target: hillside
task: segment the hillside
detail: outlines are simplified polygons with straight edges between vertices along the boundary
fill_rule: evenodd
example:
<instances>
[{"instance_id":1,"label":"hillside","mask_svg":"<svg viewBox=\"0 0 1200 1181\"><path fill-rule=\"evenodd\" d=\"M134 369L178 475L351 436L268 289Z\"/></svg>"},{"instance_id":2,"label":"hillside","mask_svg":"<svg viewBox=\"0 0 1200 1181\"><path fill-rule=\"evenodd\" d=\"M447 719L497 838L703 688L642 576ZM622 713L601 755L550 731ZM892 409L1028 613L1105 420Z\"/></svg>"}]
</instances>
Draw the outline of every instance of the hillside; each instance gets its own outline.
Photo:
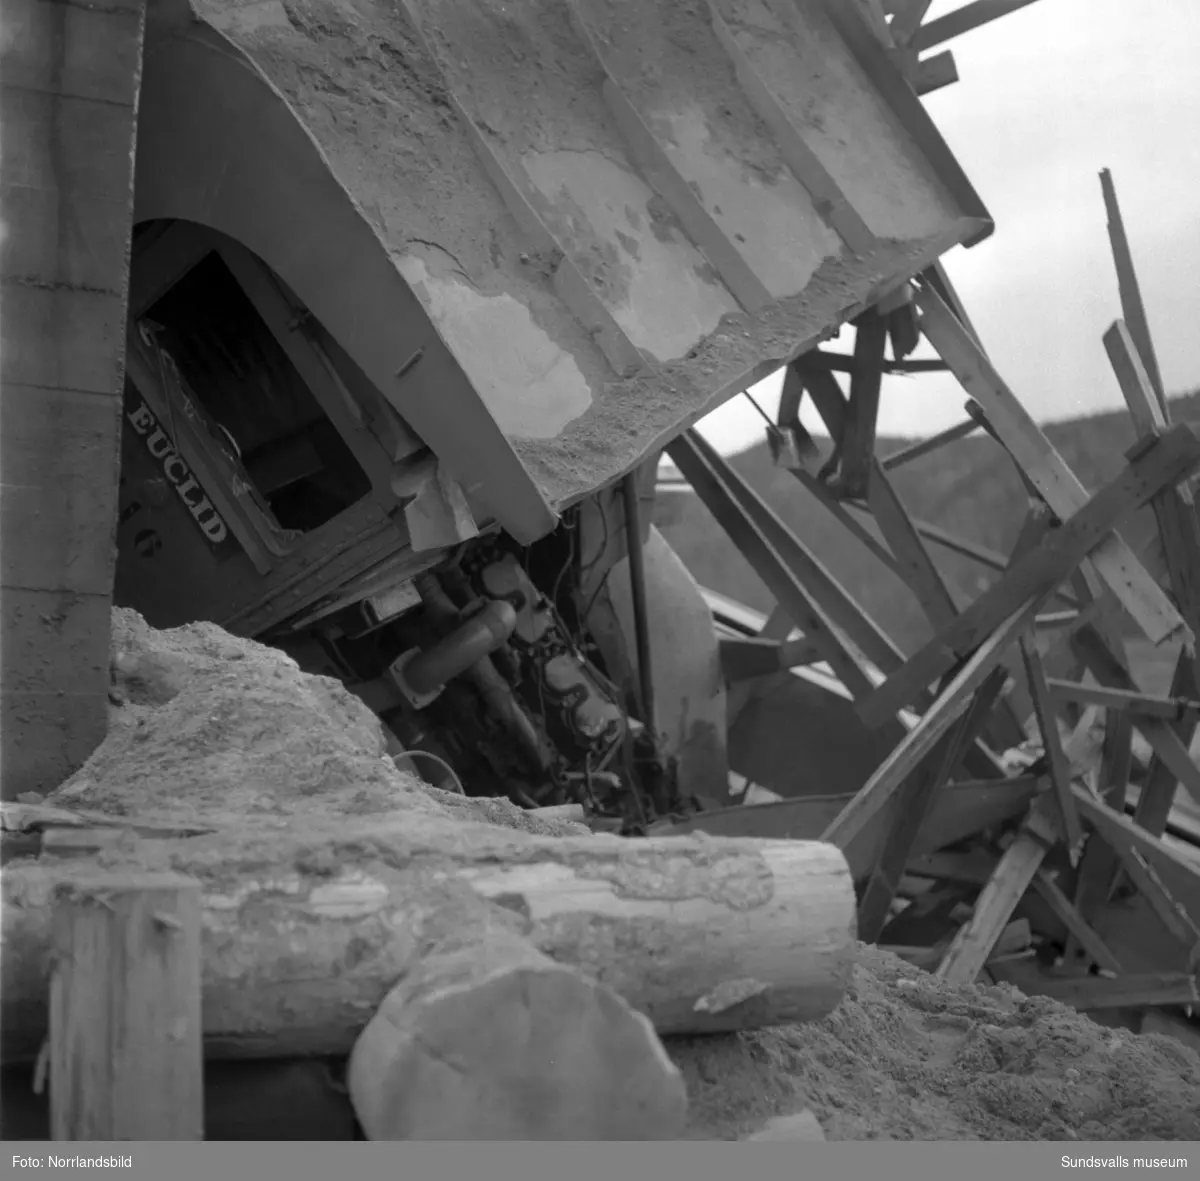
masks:
<instances>
[{"instance_id":1,"label":"hillside","mask_svg":"<svg viewBox=\"0 0 1200 1181\"><path fill-rule=\"evenodd\" d=\"M897 470L892 478L911 516L940 526L963 538L1005 553L1010 551L1022 522L1025 503L1023 489L1012 464L996 442L981 435L957 441ZM735 455L731 464L777 512L905 651L911 651L931 635L915 598L787 471L774 468L765 444ZM764 611L774 606L769 592L694 496L663 496L658 509L658 526L701 584ZM1047 425L1046 434L1087 488L1094 490L1119 472L1125 452L1135 439L1131 421L1126 412L1114 412ZM938 547L932 552L955 594L968 601L987 586L987 571L977 563ZM1200 421L1199 391L1171 401L1174 421ZM878 453L883 456L913 441L881 438Z\"/></svg>"}]
</instances>

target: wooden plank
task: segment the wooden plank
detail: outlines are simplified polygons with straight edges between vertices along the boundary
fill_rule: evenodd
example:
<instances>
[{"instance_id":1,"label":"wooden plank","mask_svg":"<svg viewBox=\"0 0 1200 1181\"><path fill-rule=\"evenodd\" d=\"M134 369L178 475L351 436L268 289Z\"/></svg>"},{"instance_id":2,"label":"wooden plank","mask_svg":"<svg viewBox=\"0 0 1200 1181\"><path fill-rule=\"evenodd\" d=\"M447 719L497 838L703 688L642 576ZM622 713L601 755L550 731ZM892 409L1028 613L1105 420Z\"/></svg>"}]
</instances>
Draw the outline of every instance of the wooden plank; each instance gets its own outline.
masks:
<instances>
[{"instance_id":1,"label":"wooden plank","mask_svg":"<svg viewBox=\"0 0 1200 1181\"><path fill-rule=\"evenodd\" d=\"M1195 720L1200 716L1200 700L1132 692L1049 677L1046 682L1051 699L1057 701L1074 701L1094 704L1106 710L1124 712L1174 721Z\"/></svg>"},{"instance_id":2,"label":"wooden plank","mask_svg":"<svg viewBox=\"0 0 1200 1181\"><path fill-rule=\"evenodd\" d=\"M1200 524L1191 490L1185 482L1166 489L1152 501L1164 556L1179 609L1194 635L1200 634ZM1159 407L1154 390L1137 354L1131 335L1125 325L1117 321L1104 336L1104 344L1140 436L1149 436L1168 429L1168 417Z\"/></svg>"},{"instance_id":3,"label":"wooden plank","mask_svg":"<svg viewBox=\"0 0 1200 1181\"><path fill-rule=\"evenodd\" d=\"M707 448L702 447L694 433L689 431L677 439L667 451L708 509L774 596L785 614L781 616L784 637L796 625L815 643L834 673L853 696L861 696L870 690L872 683L866 672L861 653L852 651L793 571L786 565L730 494L722 479L711 467Z\"/></svg>"},{"instance_id":4,"label":"wooden plank","mask_svg":"<svg viewBox=\"0 0 1200 1181\"><path fill-rule=\"evenodd\" d=\"M1146 901L1166 932L1186 948L1200 947L1200 932L1185 906L1175 899L1153 867L1141 853L1134 849L1116 846L1114 848L1130 881Z\"/></svg>"},{"instance_id":5,"label":"wooden plank","mask_svg":"<svg viewBox=\"0 0 1200 1181\"><path fill-rule=\"evenodd\" d=\"M861 608L823 564L796 536L737 472L702 438L689 432L690 443L703 457L705 464L713 471L744 516L783 564L795 575L813 601L834 626L870 661L885 672L899 667L903 662L903 655L879 625Z\"/></svg>"},{"instance_id":6,"label":"wooden plank","mask_svg":"<svg viewBox=\"0 0 1200 1181\"><path fill-rule=\"evenodd\" d=\"M918 95L923 96L959 82L959 75L955 59L952 52L948 50L919 59L911 75L913 87Z\"/></svg>"},{"instance_id":7,"label":"wooden plank","mask_svg":"<svg viewBox=\"0 0 1200 1181\"><path fill-rule=\"evenodd\" d=\"M944 626L957 617L956 604L934 563L922 544L920 534L877 459L872 459L867 493L869 509L888 546L893 559L889 566L913 593L935 629ZM846 419L846 403L836 380L831 374L809 366L804 359L791 368L801 376L832 438L842 438ZM1020 724L1009 702L1003 701L1000 705L990 737L1000 746L1009 746L1021 740Z\"/></svg>"},{"instance_id":8,"label":"wooden plank","mask_svg":"<svg viewBox=\"0 0 1200 1181\"><path fill-rule=\"evenodd\" d=\"M897 574L916 598L923 612L935 630L946 627L957 618L957 606L949 589L924 545L900 497L876 460L872 466L868 491L868 501L876 522L895 557ZM1019 714L1012 697L998 701L983 735L1001 750L1018 744L1025 739ZM1018 671L1015 660L1007 654L1003 662L1012 676L1021 707L1028 711L1024 688L1017 685Z\"/></svg>"},{"instance_id":9,"label":"wooden plank","mask_svg":"<svg viewBox=\"0 0 1200 1181\"><path fill-rule=\"evenodd\" d=\"M1104 343L1139 435L1146 435L1165 428L1170 417L1159 380L1157 385L1142 363L1154 355L1115 198L1109 177L1104 190L1109 201L1110 229L1119 275L1124 270L1123 305L1128 302L1127 317L1139 326L1136 344L1132 329L1118 320L1106 333ZM1191 488L1185 483L1164 491L1153 502L1162 554L1181 613L1194 634L1200 634L1200 524ZM1163 833L1179 781L1166 760L1156 751L1137 813L1138 821L1155 833ZM1174 698L1200 698L1200 686L1195 657L1185 645L1179 656L1171 691ZM1196 731L1196 716L1190 715L1175 719L1172 728L1181 746L1190 750Z\"/></svg>"},{"instance_id":10,"label":"wooden plank","mask_svg":"<svg viewBox=\"0 0 1200 1181\"><path fill-rule=\"evenodd\" d=\"M1177 790L1178 779L1167 763L1156 753L1151 762L1145 786L1135 812L1136 822L1150 832L1160 836L1164 832ZM1197 674L1197 659L1185 650L1180 651L1170 692L1193 698L1200 696L1200 678ZM1190 751L1197 728L1197 719L1192 715L1171 726L1181 746Z\"/></svg>"},{"instance_id":11,"label":"wooden plank","mask_svg":"<svg viewBox=\"0 0 1200 1181\"><path fill-rule=\"evenodd\" d=\"M920 27L910 41L911 46L918 50L925 50L1031 5L1036 0L974 0L938 19L928 22Z\"/></svg>"},{"instance_id":12,"label":"wooden plank","mask_svg":"<svg viewBox=\"0 0 1200 1181\"><path fill-rule=\"evenodd\" d=\"M1108 713L1105 718L1105 732L1101 755L1100 798L1109 808L1123 812L1132 763L1132 726L1127 716L1119 713ZM1120 865L1119 857L1107 843L1093 835L1087 841L1074 892L1074 906L1085 921L1090 922L1102 906L1110 899ZM1080 954L1081 945L1074 935L1070 935L1064 950L1064 957L1069 963Z\"/></svg>"},{"instance_id":13,"label":"wooden plank","mask_svg":"<svg viewBox=\"0 0 1200 1181\"><path fill-rule=\"evenodd\" d=\"M858 912L859 938L868 943L877 940L885 924L905 869L915 850L918 836L939 794L960 765L966 751L984 729L988 718L1004 687L1008 672L995 668L977 691L966 713L933 750L928 758L898 790L891 824L888 829L880 856L862 897Z\"/></svg>"},{"instance_id":14,"label":"wooden plank","mask_svg":"<svg viewBox=\"0 0 1200 1181\"><path fill-rule=\"evenodd\" d=\"M977 650L965 663L914 727L876 771L839 816L822 835L822 839L842 847L876 818L882 808L940 738L969 707L971 695L986 679L1002 658L1007 647L1031 621L1038 607L1035 601L1013 613Z\"/></svg>"},{"instance_id":15,"label":"wooden plank","mask_svg":"<svg viewBox=\"0 0 1200 1181\"><path fill-rule=\"evenodd\" d=\"M880 464L876 461L872 466L868 491L868 503L876 521L896 561L900 576L918 600L923 612L935 629L946 626L958 617L957 607L949 588L928 553L899 495L885 474Z\"/></svg>"},{"instance_id":16,"label":"wooden plank","mask_svg":"<svg viewBox=\"0 0 1200 1181\"><path fill-rule=\"evenodd\" d=\"M1192 759L1189 751L1169 724L1157 718L1141 715L1134 717L1134 725L1195 801L1200 804L1200 768ZM1142 689L1094 626L1085 625L1072 636L1072 644L1092 674L1103 686L1142 696Z\"/></svg>"},{"instance_id":17,"label":"wooden plank","mask_svg":"<svg viewBox=\"0 0 1200 1181\"><path fill-rule=\"evenodd\" d=\"M840 465L836 478L835 493L860 499L866 493L875 454L876 429L887 334L886 319L871 308L855 321L856 331L849 401L837 443Z\"/></svg>"},{"instance_id":18,"label":"wooden plank","mask_svg":"<svg viewBox=\"0 0 1200 1181\"><path fill-rule=\"evenodd\" d=\"M1200 1055L1200 1026L1196 1022L1174 1016L1157 1009L1150 1009L1144 1015L1140 1033L1145 1034L1157 1034L1161 1036L1174 1038L1190 1048Z\"/></svg>"},{"instance_id":19,"label":"wooden plank","mask_svg":"<svg viewBox=\"0 0 1200 1181\"><path fill-rule=\"evenodd\" d=\"M853 536L878 560L902 580L899 563L890 550L860 521L851 514L844 503L839 500L824 483L808 472L798 469L792 469L792 473L805 489Z\"/></svg>"},{"instance_id":20,"label":"wooden plank","mask_svg":"<svg viewBox=\"0 0 1200 1181\"><path fill-rule=\"evenodd\" d=\"M898 46L907 46L920 27L933 0L895 0L893 7L893 15L889 26L893 39Z\"/></svg>"},{"instance_id":21,"label":"wooden plank","mask_svg":"<svg viewBox=\"0 0 1200 1181\"><path fill-rule=\"evenodd\" d=\"M718 645L723 677L730 683L770 675L777 672L816 662L821 659L818 647L807 638L782 642L760 637L721 638Z\"/></svg>"},{"instance_id":22,"label":"wooden plank","mask_svg":"<svg viewBox=\"0 0 1200 1181\"><path fill-rule=\"evenodd\" d=\"M1048 801L1043 796L1031 808L1022 830L1004 853L994 873L977 900L971 919L958 930L935 974L950 983L966 984L973 983L984 967L1013 912L1033 880L1056 836L1050 816Z\"/></svg>"},{"instance_id":23,"label":"wooden plank","mask_svg":"<svg viewBox=\"0 0 1200 1181\"><path fill-rule=\"evenodd\" d=\"M1037 781L1033 777L1019 776L1007 781L975 780L948 784L936 797L916 840L914 856L923 857L980 831L1003 825L1026 812L1037 791ZM804 797L762 804L742 805L702 812L669 828L669 835L704 832L723 837L754 837L777 840L818 840L854 796L850 795ZM888 825L882 824L869 827L842 848L856 881L864 879L878 861ZM889 821L895 814L894 799L887 811Z\"/></svg>"},{"instance_id":24,"label":"wooden plank","mask_svg":"<svg viewBox=\"0 0 1200 1181\"><path fill-rule=\"evenodd\" d=\"M1122 970L1120 961L1104 942L1100 936L1081 915L1076 907L1043 867L1038 870L1033 880L1033 886L1055 915L1066 927L1068 931L1081 945L1095 963L1106 970L1117 972Z\"/></svg>"},{"instance_id":25,"label":"wooden plank","mask_svg":"<svg viewBox=\"0 0 1200 1181\"><path fill-rule=\"evenodd\" d=\"M803 363L815 369L837 373L851 373L853 368L853 358L846 354L815 348L802 355L795 364ZM945 362L939 359L920 359L907 358L901 359L884 360L884 374L904 374L908 375L933 372L945 372L949 369Z\"/></svg>"},{"instance_id":26,"label":"wooden plank","mask_svg":"<svg viewBox=\"0 0 1200 1181\"><path fill-rule=\"evenodd\" d=\"M52 1137L59 1141L181 1141L202 1139L201 892L198 881L171 874L125 874L81 878L58 890L53 913L55 964L51 979L49 1032Z\"/></svg>"},{"instance_id":27,"label":"wooden plank","mask_svg":"<svg viewBox=\"0 0 1200 1181\"><path fill-rule=\"evenodd\" d=\"M944 447L948 444L971 435L980 429L980 424L971 418L946 430L891 453L879 461L886 473Z\"/></svg>"},{"instance_id":28,"label":"wooden plank","mask_svg":"<svg viewBox=\"0 0 1200 1181\"><path fill-rule=\"evenodd\" d=\"M1083 1012L1123 1008L1137 1008L1162 1005L1185 1006L1200 1003L1196 977L1187 973L1172 972L1129 974L1115 978L1096 976L1066 978L1050 976L1029 965L1003 965L1001 978L1015 985L1028 995L1044 996Z\"/></svg>"},{"instance_id":29,"label":"wooden plank","mask_svg":"<svg viewBox=\"0 0 1200 1181\"><path fill-rule=\"evenodd\" d=\"M1118 522L1148 502L1164 486L1182 478L1200 463L1200 439L1191 427L1180 424L1153 443L1116 478L1095 495L1036 549L1019 561L987 591L857 707L862 720L873 725L901 708L993 631L999 621L1033 597L1043 598L1091 553L1098 550Z\"/></svg>"},{"instance_id":30,"label":"wooden plank","mask_svg":"<svg viewBox=\"0 0 1200 1181\"><path fill-rule=\"evenodd\" d=\"M1138 826L1132 819L1100 802L1086 789L1074 783L1072 788L1083 819L1099 833L1102 839L1128 863L1128 853L1135 850L1154 873L1171 901L1169 909L1173 914L1176 901L1190 914L1200 914L1200 861L1190 859L1181 852Z\"/></svg>"},{"instance_id":31,"label":"wooden plank","mask_svg":"<svg viewBox=\"0 0 1200 1181\"><path fill-rule=\"evenodd\" d=\"M1027 678L1030 688L1034 712L1041 735L1053 794L1058 811L1062 834L1067 846L1072 866L1077 864L1083 837L1083 830L1070 788L1071 770L1060 741L1057 717L1048 691L1042 661L1031 628L1021 639L1020 644Z\"/></svg>"},{"instance_id":32,"label":"wooden plank","mask_svg":"<svg viewBox=\"0 0 1200 1181\"><path fill-rule=\"evenodd\" d=\"M1009 562L1007 555L957 536L938 526L918 518L912 518L914 528L921 538L939 547L964 556L992 570L1003 571L1007 569ZM1074 607L1078 606L1077 596L1062 587L1056 589L1052 597ZM860 513L870 513L869 506L862 502L847 501L846 506Z\"/></svg>"},{"instance_id":33,"label":"wooden plank","mask_svg":"<svg viewBox=\"0 0 1200 1181\"><path fill-rule=\"evenodd\" d=\"M983 350L931 286L923 281L916 291L924 335L949 365L964 388L982 407L1007 448L1054 513L1065 521L1088 501L1087 491L995 370ZM1097 569L1148 638L1157 644L1186 628L1180 616L1156 582L1121 539L1114 537L1104 540L1093 556Z\"/></svg>"},{"instance_id":34,"label":"wooden plank","mask_svg":"<svg viewBox=\"0 0 1200 1181\"><path fill-rule=\"evenodd\" d=\"M1123 319L1129 327L1136 353L1145 369L1162 415L1167 415L1167 404L1159 366L1135 268L1114 184L1110 170L1104 168L1099 174L1108 222L1108 232L1116 269Z\"/></svg>"}]
</instances>

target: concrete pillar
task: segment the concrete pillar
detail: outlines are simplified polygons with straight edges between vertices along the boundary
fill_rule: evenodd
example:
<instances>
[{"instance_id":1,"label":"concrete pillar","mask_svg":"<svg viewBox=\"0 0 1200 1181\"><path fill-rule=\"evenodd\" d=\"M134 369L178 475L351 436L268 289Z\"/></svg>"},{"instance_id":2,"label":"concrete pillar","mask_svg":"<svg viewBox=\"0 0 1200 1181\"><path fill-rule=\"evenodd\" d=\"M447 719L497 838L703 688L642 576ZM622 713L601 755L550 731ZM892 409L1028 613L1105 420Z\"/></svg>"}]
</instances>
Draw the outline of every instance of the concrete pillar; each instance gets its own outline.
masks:
<instances>
[{"instance_id":1,"label":"concrete pillar","mask_svg":"<svg viewBox=\"0 0 1200 1181\"><path fill-rule=\"evenodd\" d=\"M51 789L87 758L106 732L110 613L113 573L135 134L144 23L144 0L112 0L92 6L64 0L5 0L0 40L0 126L3 130L0 178L0 500L0 741L0 797Z\"/></svg>"}]
</instances>

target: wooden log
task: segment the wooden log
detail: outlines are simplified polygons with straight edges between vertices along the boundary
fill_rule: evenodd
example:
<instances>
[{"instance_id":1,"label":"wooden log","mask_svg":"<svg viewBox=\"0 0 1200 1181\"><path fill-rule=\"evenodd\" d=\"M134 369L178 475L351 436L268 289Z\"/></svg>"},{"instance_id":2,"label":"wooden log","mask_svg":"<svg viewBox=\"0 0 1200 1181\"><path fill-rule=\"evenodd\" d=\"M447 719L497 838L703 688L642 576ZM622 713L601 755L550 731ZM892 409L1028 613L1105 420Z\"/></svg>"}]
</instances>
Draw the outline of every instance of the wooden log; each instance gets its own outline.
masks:
<instances>
[{"instance_id":1,"label":"wooden log","mask_svg":"<svg viewBox=\"0 0 1200 1181\"><path fill-rule=\"evenodd\" d=\"M50 1111L52 1138L57 1141L197 1141L203 1138L199 882L174 874L104 873L60 883L52 899L54 963L50 989Z\"/></svg>"},{"instance_id":2,"label":"wooden log","mask_svg":"<svg viewBox=\"0 0 1200 1181\"><path fill-rule=\"evenodd\" d=\"M605 835L551 838L422 813L405 812L353 819L282 820L186 839L141 840L103 854L110 869L155 868L190 874L202 882L206 1054L210 1057L345 1055L397 980L414 969L433 944L480 924L508 925L557 963L580 968L645 1014L660 1033L708 1032L822 1018L841 1001L855 957L855 898L846 860L838 850L820 843L673 837L629 841ZM4 870L0 975L0 1047L9 1061L34 1057L45 1033L51 890L97 868L93 858L70 861L10 863ZM732 982L757 986L737 1004L717 1004Z\"/></svg>"},{"instance_id":3,"label":"wooden log","mask_svg":"<svg viewBox=\"0 0 1200 1181\"><path fill-rule=\"evenodd\" d=\"M679 1138L686 1123L687 1101L682 1075L667 1056L649 1021L620 998L572 968L555 965L521 935L493 926L424 957L418 967L395 985L355 1043L346 1078L359 1122L371 1140L638 1140Z\"/></svg>"}]
</instances>

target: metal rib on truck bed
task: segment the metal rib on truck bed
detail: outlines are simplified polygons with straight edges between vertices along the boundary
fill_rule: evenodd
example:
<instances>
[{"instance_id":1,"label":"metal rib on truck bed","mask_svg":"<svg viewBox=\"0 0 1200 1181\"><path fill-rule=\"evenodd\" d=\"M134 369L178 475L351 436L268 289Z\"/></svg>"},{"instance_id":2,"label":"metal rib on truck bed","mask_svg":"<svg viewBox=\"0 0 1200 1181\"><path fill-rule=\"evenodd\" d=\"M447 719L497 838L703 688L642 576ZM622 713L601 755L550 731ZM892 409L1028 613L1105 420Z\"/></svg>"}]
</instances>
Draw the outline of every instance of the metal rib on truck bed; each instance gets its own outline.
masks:
<instances>
[{"instance_id":1,"label":"metal rib on truck bed","mask_svg":"<svg viewBox=\"0 0 1200 1181\"><path fill-rule=\"evenodd\" d=\"M818 0L402 0L198 0L195 20L154 40L146 58L145 133L139 143L138 216L190 216L240 238L278 272L463 484L472 503L526 541L550 530L556 511L610 482L724 399L783 364L954 245L976 240L991 230L985 210L857 7ZM242 207L255 199L267 206L251 217ZM171 121L182 109L188 137ZM229 88L246 92L235 110Z\"/></svg>"}]
</instances>

